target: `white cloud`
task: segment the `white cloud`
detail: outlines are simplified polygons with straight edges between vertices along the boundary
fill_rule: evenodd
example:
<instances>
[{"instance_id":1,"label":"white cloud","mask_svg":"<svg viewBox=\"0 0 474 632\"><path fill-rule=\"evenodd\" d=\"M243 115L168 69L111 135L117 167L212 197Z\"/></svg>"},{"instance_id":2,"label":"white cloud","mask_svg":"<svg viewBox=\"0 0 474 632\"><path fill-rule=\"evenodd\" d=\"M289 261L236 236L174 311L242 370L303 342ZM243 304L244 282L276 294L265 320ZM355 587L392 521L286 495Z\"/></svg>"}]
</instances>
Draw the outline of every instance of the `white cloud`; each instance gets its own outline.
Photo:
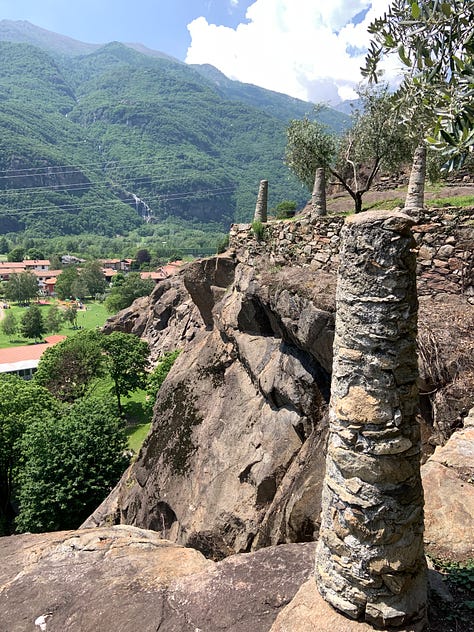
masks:
<instances>
[{"instance_id":1,"label":"white cloud","mask_svg":"<svg viewBox=\"0 0 474 632\"><path fill-rule=\"evenodd\" d=\"M189 63L208 63L214 65L231 78L288 94L309 101L336 103L354 96L354 89L361 80L359 68L363 64L366 48L370 39L366 26L375 18L382 15L389 5L388 0L257 0L247 8L246 18L248 23L241 23L235 29L208 23L204 17L199 17L188 25L192 41L185 60ZM355 25L353 21L358 16L359 23Z\"/></svg>"}]
</instances>

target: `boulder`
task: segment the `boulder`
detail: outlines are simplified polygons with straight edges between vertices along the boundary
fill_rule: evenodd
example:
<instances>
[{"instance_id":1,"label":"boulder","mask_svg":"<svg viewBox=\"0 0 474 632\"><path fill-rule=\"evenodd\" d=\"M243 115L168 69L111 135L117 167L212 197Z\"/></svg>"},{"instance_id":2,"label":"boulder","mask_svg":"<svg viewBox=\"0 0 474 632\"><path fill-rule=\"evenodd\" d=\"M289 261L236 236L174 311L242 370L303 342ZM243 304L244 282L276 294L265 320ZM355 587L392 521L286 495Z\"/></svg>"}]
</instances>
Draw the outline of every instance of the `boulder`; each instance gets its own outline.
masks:
<instances>
[{"instance_id":1,"label":"boulder","mask_svg":"<svg viewBox=\"0 0 474 632\"><path fill-rule=\"evenodd\" d=\"M349 619L344 617L330 606L321 596L318 592L314 578L310 578L302 585L293 599L278 615L269 632L374 632L374 628L366 623ZM422 624L397 627L397 632L424 632Z\"/></svg>"},{"instance_id":2,"label":"boulder","mask_svg":"<svg viewBox=\"0 0 474 632\"><path fill-rule=\"evenodd\" d=\"M464 427L453 434L444 446L438 446L434 453L422 467L422 477L425 496L425 542L427 552L433 556L458 561L474 558L474 408L464 420Z\"/></svg>"},{"instance_id":3,"label":"boulder","mask_svg":"<svg viewBox=\"0 0 474 632\"><path fill-rule=\"evenodd\" d=\"M116 632L154 632L161 629L170 632L193 632L200 630L211 632L267 632L281 609L290 602L300 586L313 572L314 544L288 545L266 549L254 554L231 557L220 563L210 562L195 550L181 547L160 539L156 533L127 526L7 537L0 539L0 552L2 563L0 570L0 632Z\"/></svg>"},{"instance_id":4,"label":"boulder","mask_svg":"<svg viewBox=\"0 0 474 632\"><path fill-rule=\"evenodd\" d=\"M0 538L0 632L137 632L154 632L161 629L170 632L353 632L368 632L373 629L366 624L353 621L336 612L319 596L313 576L315 543L291 544L265 548L254 553L231 556L218 563L207 560L198 552L161 539L155 532L123 525L114 527L40 534L29 534ZM409 627L405 632L416 632Z\"/></svg>"}]
</instances>

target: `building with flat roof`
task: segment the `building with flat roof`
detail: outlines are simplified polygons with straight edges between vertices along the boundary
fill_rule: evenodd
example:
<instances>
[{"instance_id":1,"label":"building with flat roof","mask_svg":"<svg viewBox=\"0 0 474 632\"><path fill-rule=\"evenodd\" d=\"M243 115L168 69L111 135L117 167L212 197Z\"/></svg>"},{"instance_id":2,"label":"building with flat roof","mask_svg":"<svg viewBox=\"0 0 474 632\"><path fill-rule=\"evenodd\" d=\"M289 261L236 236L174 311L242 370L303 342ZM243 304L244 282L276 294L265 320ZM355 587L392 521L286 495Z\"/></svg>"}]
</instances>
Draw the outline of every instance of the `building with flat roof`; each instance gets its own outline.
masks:
<instances>
[{"instance_id":1,"label":"building with flat roof","mask_svg":"<svg viewBox=\"0 0 474 632\"><path fill-rule=\"evenodd\" d=\"M46 338L44 343L34 344L0 349L0 374L4 373L13 374L28 380L32 377L38 366L39 360L46 349L64 340L67 336L59 335L53 335Z\"/></svg>"}]
</instances>

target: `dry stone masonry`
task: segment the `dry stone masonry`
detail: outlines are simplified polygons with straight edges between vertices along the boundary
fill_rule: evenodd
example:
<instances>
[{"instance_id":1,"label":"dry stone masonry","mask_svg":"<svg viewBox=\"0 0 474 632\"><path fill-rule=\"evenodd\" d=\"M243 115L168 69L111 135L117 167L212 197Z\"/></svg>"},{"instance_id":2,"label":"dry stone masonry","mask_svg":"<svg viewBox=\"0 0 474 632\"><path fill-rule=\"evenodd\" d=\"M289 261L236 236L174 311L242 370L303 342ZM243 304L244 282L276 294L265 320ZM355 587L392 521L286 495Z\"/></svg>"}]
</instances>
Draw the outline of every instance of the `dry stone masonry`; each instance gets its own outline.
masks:
<instances>
[{"instance_id":1,"label":"dry stone masonry","mask_svg":"<svg viewBox=\"0 0 474 632\"><path fill-rule=\"evenodd\" d=\"M435 295L439 293L464 294L469 298L470 302L474 302L474 260L472 256L474 241L473 210L448 209L424 210L419 212L413 230L418 248L417 261L418 291L419 295ZM344 217L340 215L317 216L313 214L297 216L296 220L282 221L270 221L266 224L265 239L257 240L249 224L236 224L231 227L230 236L230 247L238 252L239 260L251 264L258 256L265 255L271 265L294 265L303 266L310 265L315 268L330 272L336 272L339 264L340 231L344 223Z\"/></svg>"},{"instance_id":2,"label":"dry stone masonry","mask_svg":"<svg viewBox=\"0 0 474 632\"><path fill-rule=\"evenodd\" d=\"M338 280L336 322L327 461L323 492L321 526L316 558L316 574L318 587L323 597L337 609L354 619L359 619L378 626L396 626L424 620L426 613L426 569L423 547L423 494L420 473L420 433L417 421L417 365L416 348L417 310L415 242L411 233L412 219L401 213L375 211L349 217L341 233L342 245Z\"/></svg>"},{"instance_id":3,"label":"dry stone masonry","mask_svg":"<svg viewBox=\"0 0 474 632\"><path fill-rule=\"evenodd\" d=\"M267 223L267 211L268 189L268 180L261 180L260 182L259 189L255 211L254 217L254 221L259 221L263 223Z\"/></svg>"}]
</instances>

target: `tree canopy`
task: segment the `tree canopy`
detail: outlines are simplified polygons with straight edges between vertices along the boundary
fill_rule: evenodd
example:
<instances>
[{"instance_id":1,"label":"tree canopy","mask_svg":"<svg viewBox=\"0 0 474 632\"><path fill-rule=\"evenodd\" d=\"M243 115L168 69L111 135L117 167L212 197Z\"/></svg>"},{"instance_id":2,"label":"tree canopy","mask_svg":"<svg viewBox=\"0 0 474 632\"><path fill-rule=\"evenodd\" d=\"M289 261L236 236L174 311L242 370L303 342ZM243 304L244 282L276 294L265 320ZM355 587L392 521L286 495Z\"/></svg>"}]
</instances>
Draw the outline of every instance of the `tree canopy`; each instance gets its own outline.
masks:
<instances>
[{"instance_id":1,"label":"tree canopy","mask_svg":"<svg viewBox=\"0 0 474 632\"><path fill-rule=\"evenodd\" d=\"M142 296L146 296L150 294L154 287L154 282L149 279L142 279L139 272L131 272L119 282L114 283L110 293L105 302L107 310L112 313L117 312L130 306L134 300Z\"/></svg>"},{"instance_id":2,"label":"tree canopy","mask_svg":"<svg viewBox=\"0 0 474 632\"><path fill-rule=\"evenodd\" d=\"M65 300L73 296L73 287L79 276L77 269L73 266L70 266L63 269L61 273L58 275L57 280L55 287L55 291L57 295L60 300Z\"/></svg>"},{"instance_id":3,"label":"tree canopy","mask_svg":"<svg viewBox=\"0 0 474 632\"><path fill-rule=\"evenodd\" d=\"M2 330L4 334L5 334L11 338L18 330L18 322L12 310L8 310L5 314L0 324Z\"/></svg>"},{"instance_id":4,"label":"tree canopy","mask_svg":"<svg viewBox=\"0 0 474 632\"><path fill-rule=\"evenodd\" d=\"M8 300L16 302L20 304L29 304L30 301L37 296L39 288L36 276L31 271L23 271L25 272L11 274L5 285L5 296Z\"/></svg>"},{"instance_id":5,"label":"tree canopy","mask_svg":"<svg viewBox=\"0 0 474 632\"><path fill-rule=\"evenodd\" d=\"M386 85L360 90L360 107L352 112L353 126L339 139L332 138L317 124L306 119L291 122L288 128L286 158L287 163L299 179L311 190L317 166L326 168L335 180L340 183L353 199L356 213L362 211L362 195L370 189L376 176L382 168L393 169L406 160L410 140L404 127L400 125L393 107L392 97Z\"/></svg>"},{"instance_id":6,"label":"tree canopy","mask_svg":"<svg viewBox=\"0 0 474 632\"><path fill-rule=\"evenodd\" d=\"M34 378L35 382L46 388L59 399L66 402L71 402L83 396L92 380L97 377L104 374L104 358L100 344L102 334L92 330L80 332L45 350L40 360Z\"/></svg>"},{"instance_id":7,"label":"tree canopy","mask_svg":"<svg viewBox=\"0 0 474 632\"><path fill-rule=\"evenodd\" d=\"M114 383L114 389L120 414L122 412L121 397L126 395L135 390L145 387L147 382L147 371L146 373L149 351L149 345L133 334L128 334L116 331L102 337L101 342L101 346L106 356L106 365L109 373Z\"/></svg>"},{"instance_id":8,"label":"tree canopy","mask_svg":"<svg viewBox=\"0 0 474 632\"><path fill-rule=\"evenodd\" d=\"M103 272L101 263L97 260L92 260L87 262L82 269L80 275L87 289L88 295L93 297L104 292L106 288L107 284L105 276Z\"/></svg>"},{"instance_id":9,"label":"tree canopy","mask_svg":"<svg viewBox=\"0 0 474 632\"><path fill-rule=\"evenodd\" d=\"M40 309L37 305L33 305L22 315L20 328L21 332L24 337L37 340L41 338L46 331L45 323Z\"/></svg>"},{"instance_id":10,"label":"tree canopy","mask_svg":"<svg viewBox=\"0 0 474 632\"><path fill-rule=\"evenodd\" d=\"M45 388L35 383L12 375L0 374L0 535L8 533L13 516L13 510L11 504L13 488L20 464L21 454L21 439L26 428L35 420L49 415L58 410L58 403Z\"/></svg>"},{"instance_id":11,"label":"tree canopy","mask_svg":"<svg viewBox=\"0 0 474 632\"><path fill-rule=\"evenodd\" d=\"M472 97L474 86L474 4L469 0L453 0L446 2L435 0L395 0L385 14L373 22L369 28L372 37L363 72L371 81L378 81L381 59L388 54L396 54L402 63L404 70L403 80L396 96L407 120L422 107L431 111L432 116L427 135L428 140L447 157L451 168L459 166L474 143L474 103Z\"/></svg>"},{"instance_id":12,"label":"tree canopy","mask_svg":"<svg viewBox=\"0 0 474 632\"><path fill-rule=\"evenodd\" d=\"M311 193L313 186L316 169L320 167L327 168L333 164L337 149L337 139L331 132L320 123L306 118L291 121L287 129L287 142L285 158L288 167Z\"/></svg>"},{"instance_id":13,"label":"tree canopy","mask_svg":"<svg viewBox=\"0 0 474 632\"><path fill-rule=\"evenodd\" d=\"M122 424L115 407L108 402L90 398L78 400L72 407L65 409L59 417L45 416L28 424L21 441L25 464L19 475L19 514L17 520L17 530L37 532L53 530L78 528L83 521L102 501L116 483L127 464L128 459L125 453L126 442Z\"/></svg>"}]
</instances>

